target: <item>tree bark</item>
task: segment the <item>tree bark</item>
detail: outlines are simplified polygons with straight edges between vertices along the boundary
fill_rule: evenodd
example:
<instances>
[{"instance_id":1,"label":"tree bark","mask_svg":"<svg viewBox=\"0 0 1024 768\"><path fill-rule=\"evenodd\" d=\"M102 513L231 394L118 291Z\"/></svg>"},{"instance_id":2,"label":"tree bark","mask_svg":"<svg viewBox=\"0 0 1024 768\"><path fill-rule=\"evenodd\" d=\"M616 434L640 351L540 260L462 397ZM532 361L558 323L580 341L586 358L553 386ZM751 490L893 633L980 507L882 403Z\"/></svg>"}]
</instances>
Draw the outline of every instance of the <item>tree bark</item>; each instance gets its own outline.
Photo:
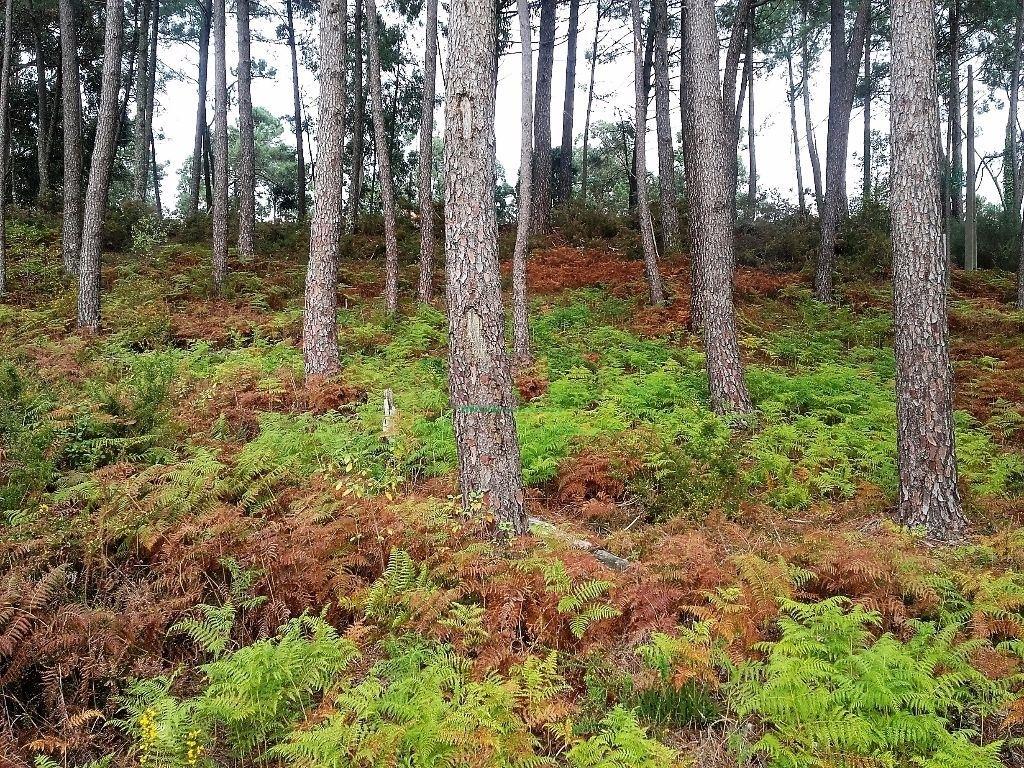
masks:
<instances>
[{"instance_id":1,"label":"tree bark","mask_svg":"<svg viewBox=\"0 0 1024 768\"><path fill-rule=\"evenodd\" d=\"M693 294L705 347L712 406L717 413L750 412L752 404L744 379L740 358L732 286L735 257L734 251L733 202L730 198L729 163L727 157L733 146L727 139L726 113L734 106L723 101L718 64L718 39L714 0L695 0L687 5L686 87L688 95L684 127L687 137L685 163L690 200L694 277Z\"/></svg>"},{"instance_id":2,"label":"tree bark","mask_svg":"<svg viewBox=\"0 0 1024 768\"><path fill-rule=\"evenodd\" d=\"M206 108L209 52L209 47L212 19L212 11L208 0L200 0L200 11L202 15L199 42L197 111L192 162L192 170L188 214L192 216L198 215L200 194L204 165L204 145L207 126Z\"/></svg>"},{"instance_id":3,"label":"tree bark","mask_svg":"<svg viewBox=\"0 0 1024 768\"><path fill-rule=\"evenodd\" d=\"M35 53L37 116L36 146L38 181L36 201L40 209L48 210L52 201L52 187L49 168L49 155L47 137L49 132L47 102L47 83L46 66L42 40L44 19L34 17L32 21ZM36 11L34 4L30 2L30 8Z\"/></svg>"},{"instance_id":4,"label":"tree bark","mask_svg":"<svg viewBox=\"0 0 1024 768\"><path fill-rule=\"evenodd\" d=\"M364 166L365 94L363 84L363 57L362 53L363 43L363 13L361 0L354 1L353 45L353 89L354 93L351 184L349 199L348 221L347 228L349 232L355 232L362 193Z\"/></svg>"},{"instance_id":5,"label":"tree bark","mask_svg":"<svg viewBox=\"0 0 1024 768\"><path fill-rule=\"evenodd\" d=\"M650 302L654 305L665 304L665 294L658 263L658 256L651 213L647 193L646 176L647 172L646 155L647 94L644 82L643 51L644 40L639 0L631 0L631 9L633 36L634 72L635 79L634 162L637 177L637 207L641 232L646 277L648 285Z\"/></svg>"},{"instance_id":6,"label":"tree bark","mask_svg":"<svg viewBox=\"0 0 1024 768\"><path fill-rule=\"evenodd\" d=\"M0 63L0 297L7 292L6 198L8 186L6 181L9 170L9 121L6 117L9 111L13 44L13 0L6 0L5 6L3 46Z\"/></svg>"},{"instance_id":7,"label":"tree bark","mask_svg":"<svg viewBox=\"0 0 1024 768\"><path fill-rule=\"evenodd\" d=\"M150 31L150 48L151 54L148 60L147 95L145 126L145 143L148 150L144 153L143 168L144 173L148 178L150 165L150 156L155 153L154 128L156 76L158 53L159 30L160 14L159 0L153 0L153 7ZM159 205L156 205L158 217L162 218L162 213ZM145 199L145 181L143 181L142 199Z\"/></svg>"},{"instance_id":8,"label":"tree bark","mask_svg":"<svg viewBox=\"0 0 1024 768\"><path fill-rule=\"evenodd\" d=\"M752 222L756 216L757 190L757 177L755 131L755 78L753 58L754 54L753 39L755 28L755 11L752 7L748 15L748 29L746 41L746 55L748 71L748 95L747 104L748 108L747 123L748 145L748 216Z\"/></svg>"},{"instance_id":9,"label":"tree bark","mask_svg":"<svg viewBox=\"0 0 1024 768\"><path fill-rule=\"evenodd\" d=\"M648 26L644 52L642 80L643 84L643 96L645 104L649 104L650 98L650 85L654 56L654 35L655 25L653 21ZM636 163L636 154L634 150L629 161L628 181L629 185L628 194L628 206L630 213L635 214L638 210L638 180L642 175ZM624 143L626 138L623 132Z\"/></svg>"},{"instance_id":10,"label":"tree bark","mask_svg":"<svg viewBox=\"0 0 1024 768\"><path fill-rule=\"evenodd\" d=\"M952 371L948 349L947 300L949 273L942 222L940 137L933 0L894 0L892 7L892 197L894 276L894 322L897 390L899 490L897 517L905 525L925 528L930 537L944 540L958 536L966 526L957 481L952 398Z\"/></svg>"},{"instance_id":11,"label":"tree bark","mask_svg":"<svg viewBox=\"0 0 1024 768\"><path fill-rule=\"evenodd\" d=\"M151 0L138 0L142 7L139 23L135 33L135 60L137 64L134 74L134 90L136 106L136 112L132 130L132 199L137 202L144 202L148 178L145 166L149 151L145 126L148 101L150 20L152 7Z\"/></svg>"},{"instance_id":12,"label":"tree bark","mask_svg":"<svg viewBox=\"0 0 1024 768\"><path fill-rule=\"evenodd\" d=\"M677 250L679 243L679 222L675 175L675 160L670 113L670 87L668 65L668 15L667 0L655 0L656 20L654 68L655 80L655 99L659 168L659 184L662 230L664 251Z\"/></svg>"},{"instance_id":13,"label":"tree bark","mask_svg":"<svg viewBox=\"0 0 1024 768\"><path fill-rule=\"evenodd\" d=\"M813 179L816 209L820 218L824 212L824 196L821 167L815 136L815 131L811 113L809 83L810 85L810 58L808 40L808 10L809 0L801 0L801 87L805 121L806 141Z\"/></svg>"},{"instance_id":14,"label":"tree bark","mask_svg":"<svg viewBox=\"0 0 1024 768\"><path fill-rule=\"evenodd\" d=\"M156 153L154 136L151 131L150 136L151 160L150 164L152 175L152 179L154 194L154 201L157 217L163 219L163 213L160 189L160 176Z\"/></svg>"},{"instance_id":15,"label":"tree bark","mask_svg":"<svg viewBox=\"0 0 1024 768\"><path fill-rule=\"evenodd\" d=\"M300 221L305 219L307 214L306 201L306 178L305 155L303 137L303 121L301 97L299 83L299 74L296 37L295 32L292 0L286 0L287 40L290 52L292 74L293 110L294 129L296 145L296 188L297 214Z\"/></svg>"},{"instance_id":16,"label":"tree bark","mask_svg":"<svg viewBox=\"0 0 1024 768\"><path fill-rule=\"evenodd\" d=\"M123 39L124 13L123 0L106 0L105 38L100 100L95 140L91 159L88 185L86 190L79 272L78 311L78 328L92 332L98 331L100 322L101 251L101 230L107 206L109 186L115 156L119 117L119 91L121 83L121 58Z\"/></svg>"},{"instance_id":17,"label":"tree bark","mask_svg":"<svg viewBox=\"0 0 1024 768\"><path fill-rule=\"evenodd\" d=\"M948 102L948 109L951 139L951 180L950 184L951 196L950 202L952 216L958 221L962 222L964 217L963 200L964 171L963 164L963 139L961 123L960 58L961 47L960 0L951 0L949 21L950 27L950 43L949 58L950 76Z\"/></svg>"},{"instance_id":18,"label":"tree bark","mask_svg":"<svg viewBox=\"0 0 1024 768\"><path fill-rule=\"evenodd\" d=\"M594 96L596 68L602 16L602 8L600 0L597 1L597 15L591 55L591 63L587 105L583 136L583 144L581 164L581 199L583 207L587 207L589 186L589 138Z\"/></svg>"},{"instance_id":19,"label":"tree bark","mask_svg":"<svg viewBox=\"0 0 1024 768\"><path fill-rule=\"evenodd\" d=\"M535 101L533 185L533 230L542 236L551 232L552 184L552 153L551 108L555 29L556 23L556 0L541 0L540 32Z\"/></svg>"},{"instance_id":20,"label":"tree bark","mask_svg":"<svg viewBox=\"0 0 1024 768\"><path fill-rule=\"evenodd\" d=\"M1004 163L1004 206L1006 219L1015 225L1020 215L1020 202L1024 187L1021 177L1022 170L1019 164L1019 145L1018 110L1023 50L1024 46L1024 3L1019 3L1020 6L1017 17L1014 36L1014 48L1008 92L1008 112L1006 138L1006 147Z\"/></svg>"},{"instance_id":21,"label":"tree bark","mask_svg":"<svg viewBox=\"0 0 1024 768\"><path fill-rule=\"evenodd\" d=\"M459 462L459 473L463 504L468 511L481 501L494 514L498 538L526 533L527 525L511 375L505 348L494 194L495 172L495 68L497 15L494 3L477 0L451 0L445 134L447 299L450 333L449 358L449 385Z\"/></svg>"},{"instance_id":22,"label":"tree bark","mask_svg":"<svg viewBox=\"0 0 1024 768\"><path fill-rule=\"evenodd\" d=\"M310 230L310 253L306 280L303 349L306 375L331 375L339 369L339 355L337 336L337 268L343 224L343 180L346 83L345 65L347 58L345 39L347 0L323 0L320 19L321 57L318 132L318 171L316 192Z\"/></svg>"},{"instance_id":23,"label":"tree bark","mask_svg":"<svg viewBox=\"0 0 1024 768\"><path fill-rule=\"evenodd\" d=\"M238 59L238 71L237 80L238 94L239 152L236 182L239 208L238 254L241 260L251 260L255 252L255 145L253 108L251 92L252 66L250 43L250 0L236 0L236 24Z\"/></svg>"},{"instance_id":24,"label":"tree bark","mask_svg":"<svg viewBox=\"0 0 1024 768\"><path fill-rule=\"evenodd\" d=\"M213 22L215 71L214 96L213 175L214 196L213 203L213 279L218 292L223 286L227 271L228 243L228 169L227 100L226 25L225 0L213 0L214 18Z\"/></svg>"},{"instance_id":25,"label":"tree bark","mask_svg":"<svg viewBox=\"0 0 1024 768\"><path fill-rule=\"evenodd\" d=\"M420 209L421 242L419 276L417 295L420 302L430 302L433 296L433 275L436 253L433 190L433 140L437 49L437 0L426 0L425 15L426 32L424 62L424 82L420 132L420 147L418 189Z\"/></svg>"},{"instance_id":26,"label":"tree bark","mask_svg":"<svg viewBox=\"0 0 1024 768\"><path fill-rule=\"evenodd\" d=\"M861 0L849 45L846 40L845 21L845 4L843 0L831 0L831 31L830 95L826 157L825 200L820 223L820 251L814 279L815 298L821 302L831 304L835 302L834 277L837 264L837 244L839 225L848 212L846 190L846 168L852 106L866 31L870 0Z\"/></svg>"},{"instance_id":27,"label":"tree bark","mask_svg":"<svg viewBox=\"0 0 1024 768\"><path fill-rule=\"evenodd\" d=\"M977 183L975 141L975 106L973 92L974 81L972 65L968 65L967 97L966 188L965 237L964 270L969 271L976 270L978 266L977 255L977 212L976 195Z\"/></svg>"},{"instance_id":28,"label":"tree bark","mask_svg":"<svg viewBox=\"0 0 1024 768\"><path fill-rule=\"evenodd\" d=\"M796 92L791 51L787 49L786 53L787 75L787 99L790 111L791 134L795 166L795 172L797 184L798 204L801 215L806 215L807 211L800 146L799 141L796 105Z\"/></svg>"},{"instance_id":29,"label":"tree bark","mask_svg":"<svg viewBox=\"0 0 1024 768\"><path fill-rule=\"evenodd\" d=\"M872 180L871 165L872 159L871 120L871 108L873 81L872 76L871 51L872 44L871 35L871 18L869 7L867 29L864 40L864 117L863 156L862 208L866 207L871 198L872 192Z\"/></svg>"},{"instance_id":30,"label":"tree bark","mask_svg":"<svg viewBox=\"0 0 1024 768\"><path fill-rule=\"evenodd\" d=\"M62 114L64 139L63 160L64 164L62 238L62 250L65 273L70 276L77 275L82 233L83 178L82 105L78 51L78 20L74 0L59 0L60 37L62 64Z\"/></svg>"},{"instance_id":31,"label":"tree bark","mask_svg":"<svg viewBox=\"0 0 1024 768\"><path fill-rule=\"evenodd\" d=\"M522 52L521 77L521 154L519 179L517 231L512 266L513 348L515 365L522 367L530 362L531 354L527 298L527 263L532 215L532 175L531 170L533 159L533 89L532 34L529 0L518 0L518 14Z\"/></svg>"},{"instance_id":32,"label":"tree bark","mask_svg":"<svg viewBox=\"0 0 1024 768\"><path fill-rule=\"evenodd\" d=\"M570 0L567 45L567 54L561 144L559 160L557 197L560 204L566 204L572 198L572 160L577 58L577 46L579 27L579 10L580 0Z\"/></svg>"},{"instance_id":33,"label":"tree bark","mask_svg":"<svg viewBox=\"0 0 1024 768\"><path fill-rule=\"evenodd\" d=\"M398 273L399 263L395 198L390 149L387 140L387 127L385 119L381 81L381 69L377 13L375 0L365 0L369 76L371 96L371 104L377 172L377 177L380 183L381 201L384 217L386 259L385 272L385 301L388 314L393 316L398 311Z\"/></svg>"}]
</instances>

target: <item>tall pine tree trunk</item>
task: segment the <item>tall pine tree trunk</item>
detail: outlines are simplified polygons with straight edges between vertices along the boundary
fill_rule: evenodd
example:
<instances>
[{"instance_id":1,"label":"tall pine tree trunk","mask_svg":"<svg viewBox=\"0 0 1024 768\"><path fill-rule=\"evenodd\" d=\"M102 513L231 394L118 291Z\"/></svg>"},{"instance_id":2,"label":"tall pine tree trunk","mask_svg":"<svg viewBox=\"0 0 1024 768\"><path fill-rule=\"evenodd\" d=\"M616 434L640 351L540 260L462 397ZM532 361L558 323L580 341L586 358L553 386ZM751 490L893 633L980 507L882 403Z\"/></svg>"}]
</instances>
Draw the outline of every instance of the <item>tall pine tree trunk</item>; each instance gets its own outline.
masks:
<instances>
[{"instance_id":1,"label":"tall pine tree trunk","mask_svg":"<svg viewBox=\"0 0 1024 768\"><path fill-rule=\"evenodd\" d=\"M1024 55L1024 3L1020 3L1015 29L1013 54L1011 59L1010 80L1008 91L1008 111L1005 152L1003 165L1004 179L1004 213L1005 219L1015 225L1019 217L1024 183L1021 178L1018 114L1019 97L1022 63Z\"/></svg>"},{"instance_id":2,"label":"tall pine tree trunk","mask_svg":"<svg viewBox=\"0 0 1024 768\"><path fill-rule=\"evenodd\" d=\"M968 65L967 100L966 182L965 241L964 266L965 271L975 271L978 266L977 241L977 203L976 199L977 181L975 143L975 127L974 78L972 65Z\"/></svg>"},{"instance_id":3,"label":"tall pine tree trunk","mask_svg":"<svg viewBox=\"0 0 1024 768\"><path fill-rule=\"evenodd\" d=\"M134 74L134 89L136 108L136 112L132 130L132 199L138 202L144 201L147 184L146 161L149 151L146 128L146 113L148 104L150 19L152 8L152 0L137 0L142 6L139 24L135 34L135 60L137 64Z\"/></svg>"},{"instance_id":4,"label":"tall pine tree trunk","mask_svg":"<svg viewBox=\"0 0 1024 768\"><path fill-rule=\"evenodd\" d=\"M590 129L594 98L595 80L602 16L602 8L600 0L597 1L597 15L592 48L590 58L591 62L587 104L583 136L583 143L581 163L581 201L584 209L587 205L589 188L589 147Z\"/></svg>"},{"instance_id":5,"label":"tall pine tree trunk","mask_svg":"<svg viewBox=\"0 0 1024 768\"><path fill-rule=\"evenodd\" d=\"M213 177L214 194L213 203L213 278L215 287L219 290L223 287L227 272L228 242L228 172L227 99L226 26L225 0L213 0L214 16L213 26L214 42L214 67L215 71L214 94Z\"/></svg>"},{"instance_id":6,"label":"tall pine tree trunk","mask_svg":"<svg viewBox=\"0 0 1024 768\"><path fill-rule=\"evenodd\" d=\"M145 124L145 141L146 149L143 161L143 174L148 177L149 173L151 154L155 154L154 130L156 75L158 56L158 46L160 15L160 0L153 0L153 7L150 31L150 47L151 54L148 60L147 97ZM162 218L162 212L158 203L156 207L158 217ZM145 187L147 182L143 180L142 198L145 198ZM156 197L156 190L154 185L154 197Z\"/></svg>"},{"instance_id":7,"label":"tall pine tree trunk","mask_svg":"<svg viewBox=\"0 0 1024 768\"><path fill-rule=\"evenodd\" d=\"M870 10L869 8L868 27L864 42L864 123L863 146L863 173L862 192L863 198L862 207L866 207L872 196L872 159L871 110L873 81L872 74L871 51L872 42L870 31L871 23Z\"/></svg>"},{"instance_id":8,"label":"tall pine tree trunk","mask_svg":"<svg viewBox=\"0 0 1024 768\"><path fill-rule=\"evenodd\" d=\"M346 91L345 69L347 57L345 39L347 0L323 0L320 19L321 57L318 132L318 168L315 200L310 229L310 252L306 281L303 344L306 375L328 375L338 371L339 355L337 337L337 269L343 225L343 198L344 130Z\"/></svg>"},{"instance_id":9,"label":"tall pine tree trunk","mask_svg":"<svg viewBox=\"0 0 1024 768\"><path fill-rule=\"evenodd\" d=\"M567 52L561 146L559 157L558 180L558 203L565 205L572 197L572 165L577 56L577 46L579 27L579 0L570 0L569 21L567 36Z\"/></svg>"},{"instance_id":10,"label":"tall pine tree trunk","mask_svg":"<svg viewBox=\"0 0 1024 768\"><path fill-rule=\"evenodd\" d=\"M121 83L121 59L123 39L124 15L123 0L107 0L100 100L96 132L85 199L82 242L80 255L78 303L78 327L91 332L98 331L100 322L101 257L101 231L107 206L109 187L115 156L119 117L119 91Z\"/></svg>"},{"instance_id":11,"label":"tall pine tree trunk","mask_svg":"<svg viewBox=\"0 0 1024 768\"><path fill-rule=\"evenodd\" d=\"M960 58L961 48L960 9L960 0L950 0L949 31L950 42L949 57L950 78L948 100L948 112L951 138L950 201L952 217L961 222L964 218L963 199L964 170L963 165L963 141L961 121Z\"/></svg>"},{"instance_id":12,"label":"tall pine tree trunk","mask_svg":"<svg viewBox=\"0 0 1024 768\"><path fill-rule=\"evenodd\" d=\"M237 78L238 96L239 150L236 177L239 210L238 255L243 260L250 260L255 254L255 145L253 107L251 92L252 65L250 46L250 0L236 0L236 22L238 61L238 73Z\"/></svg>"},{"instance_id":13,"label":"tall pine tree trunk","mask_svg":"<svg viewBox=\"0 0 1024 768\"><path fill-rule=\"evenodd\" d=\"M679 222L675 175L675 161L670 114L670 86L668 66L668 15L667 0L655 0L655 53L654 62L656 119L659 168L659 186L663 242L665 251L675 250L679 244Z\"/></svg>"},{"instance_id":14,"label":"tall pine tree trunk","mask_svg":"<svg viewBox=\"0 0 1024 768\"><path fill-rule=\"evenodd\" d=\"M744 379L740 357L732 285L735 256L734 252L733 205L727 153L733 152L733 144L728 141L727 114L734 104L724 102L718 64L718 33L713 0L695 0L687 5L686 88L688 95L684 126L687 135L685 163L690 204L694 277L693 291L699 326L703 335L712 405L717 413L750 412L752 404Z\"/></svg>"},{"instance_id":15,"label":"tall pine tree trunk","mask_svg":"<svg viewBox=\"0 0 1024 768\"><path fill-rule=\"evenodd\" d=\"M82 105L78 51L78 20L74 0L59 0L60 37L62 64L62 114L64 139L63 160L64 164L63 187L62 248L65 273L70 276L77 275L82 233L83 180Z\"/></svg>"},{"instance_id":16,"label":"tall pine tree trunk","mask_svg":"<svg viewBox=\"0 0 1024 768\"><path fill-rule=\"evenodd\" d=\"M200 11L202 15L199 40L199 50L197 86L197 112L192 163L188 212L189 216L195 216L199 209L200 189L203 179L207 125L207 101L209 46L212 20L211 0L200 0Z\"/></svg>"},{"instance_id":17,"label":"tall pine tree trunk","mask_svg":"<svg viewBox=\"0 0 1024 768\"><path fill-rule=\"evenodd\" d=\"M806 139L813 180L816 209L819 217L823 215L824 207L824 191L820 161L815 136L815 130L811 114L810 95L810 58L808 38L808 8L809 0L801 0L801 86L805 123Z\"/></svg>"},{"instance_id":18,"label":"tall pine tree trunk","mask_svg":"<svg viewBox=\"0 0 1024 768\"><path fill-rule=\"evenodd\" d=\"M637 208L640 226L646 276L651 304L658 305L665 303L665 294L658 263L658 257L652 218L647 193L646 177L647 173L646 158L647 97L644 79L644 72L642 51L644 43L640 5L638 0L631 0L631 7L635 88L634 151L633 161L637 177Z\"/></svg>"},{"instance_id":19,"label":"tall pine tree trunk","mask_svg":"<svg viewBox=\"0 0 1024 768\"><path fill-rule=\"evenodd\" d=\"M36 201L40 209L48 210L52 202L52 187L49 168L49 150L47 138L49 132L46 66L43 45L43 19L34 17L32 21L35 50L36 87L37 105L36 157L37 161L38 183ZM30 7L35 11L34 4L30 2Z\"/></svg>"},{"instance_id":20,"label":"tall pine tree trunk","mask_svg":"<svg viewBox=\"0 0 1024 768\"><path fill-rule=\"evenodd\" d=\"M287 40L290 52L292 77L293 112L294 130L296 145L296 189L297 213L299 220L305 219L307 211L306 204L306 172L303 133L303 121L301 95L299 84L299 74L297 48L292 0L286 0Z\"/></svg>"},{"instance_id":21,"label":"tall pine tree trunk","mask_svg":"<svg viewBox=\"0 0 1024 768\"><path fill-rule=\"evenodd\" d=\"M424 60L424 82L420 130L418 191L420 207L421 244L418 288L417 295L420 302L429 302L433 295L433 274L436 251L433 192L433 144L437 45L437 0L426 0L425 15L426 34Z\"/></svg>"},{"instance_id":22,"label":"tall pine tree trunk","mask_svg":"<svg viewBox=\"0 0 1024 768\"><path fill-rule=\"evenodd\" d=\"M797 184L798 204L801 215L806 215L807 211L799 137L796 104L796 89L793 70L792 55L791 51L787 49L786 53L787 75L787 97L790 113L791 136L794 155L795 172Z\"/></svg>"},{"instance_id":23,"label":"tall pine tree trunk","mask_svg":"<svg viewBox=\"0 0 1024 768\"><path fill-rule=\"evenodd\" d=\"M757 191L756 139L755 112L755 77L753 57L754 53L753 39L755 28L755 11L752 7L749 14L748 29L746 41L746 55L748 71L748 97L747 101L748 109L747 122L748 144L748 187L747 202L749 219L753 221L756 215Z\"/></svg>"},{"instance_id":24,"label":"tall pine tree trunk","mask_svg":"<svg viewBox=\"0 0 1024 768\"><path fill-rule=\"evenodd\" d=\"M954 435L951 368L947 319L949 272L942 222L940 137L933 0L894 0L892 11L892 223L894 266L894 321L897 391L899 490L897 518L907 526L923 526L931 537L944 540L957 536L966 526L958 489Z\"/></svg>"},{"instance_id":25,"label":"tall pine tree trunk","mask_svg":"<svg viewBox=\"0 0 1024 768\"><path fill-rule=\"evenodd\" d=\"M363 19L362 0L355 0L353 32L353 99L354 103L351 171L348 218L348 232L354 232L356 227L362 191L364 163L365 95L363 81Z\"/></svg>"},{"instance_id":26,"label":"tall pine tree trunk","mask_svg":"<svg viewBox=\"0 0 1024 768\"><path fill-rule=\"evenodd\" d=\"M518 0L518 14L522 52L521 57L521 141L517 229L512 270L513 345L515 364L521 367L528 363L531 357L527 295L527 263L532 215L533 114L533 86L532 33L529 0Z\"/></svg>"},{"instance_id":27,"label":"tall pine tree trunk","mask_svg":"<svg viewBox=\"0 0 1024 768\"><path fill-rule=\"evenodd\" d=\"M459 463L459 476L464 508L468 511L481 502L494 514L498 538L526 533L527 523L511 374L505 347L494 193L495 165L495 70L497 13L493 3L476 0L451 0L445 132L447 303L449 322L449 386Z\"/></svg>"},{"instance_id":28,"label":"tall pine tree trunk","mask_svg":"<svg viewBox=\"0 0 1024 768\"><path fill-rule=\"evenodd\" d=\"M555 29L556 23L556 0L541 0L540 34L536 84L534 134L533 197L533 230L539 234L547 234L551 231L552 184L552 153L551 108Z\"/></svg>"},{"instance_id":29,"label":"tall pine tree trunk","mask_svg":"<svg viewBox=\"0 0 1024 768\"><path fill-rule=\"evenodd\" d=\"M831 28L830 93L826 158L825 197L820 223L820 250L814 278L814 288L816 300L830 304L835 302L834 279L837 263L837 249L838 233L841 222L848 213L846 186L847 155L850 129L850 117L866 32L870 0L861 0L850 43L846 39L846 7L843 0L831 0Z\"/></svg>"},{"instance_id":30,"label":"tall pine tree trunk","mask_svg":"<svg viewBox=\"0 0 1024 768\"><path fill-rule=\"evenodd\" d=\"M150 145L151 153L150 160L154 197L155 210L158 218L163 218L163 213L160 189L160 173L157 161L155 142L154 136L151 131L150 136Z\"/></svg>"},{"instance_id":31,"label":"tall pine tree trunk","mask_svg":"<svg viewBox=\"0 0 1024 768\"><path fill-rule=\"evenodd\" d=\"M377 175L380 184L381 200L384 218L386 262L385 267L385 301L388 314L393 316L398 310L398 274L399 264L395 197L391 163L391 153L387 138L387 126L384 112L381 79L381 69L378 26L378 21L375 0L365 0L369 78L371 95L371 109L373 125Z\"/></svg>"},{"instance_id":32,"label":"tall pine tree trunk","mask_svg":"<svg viewBox=\"0 0 1024 768\"><path fill-rule=\"evenodd\" d=\"M8 186L6 182L9 169L9 121L5 118L9 112L13 42L13 0L6 0L5 6L3 47L0 62L0 297L6 292L7 288L6 200Z\"/></svg>"}]
</instances>

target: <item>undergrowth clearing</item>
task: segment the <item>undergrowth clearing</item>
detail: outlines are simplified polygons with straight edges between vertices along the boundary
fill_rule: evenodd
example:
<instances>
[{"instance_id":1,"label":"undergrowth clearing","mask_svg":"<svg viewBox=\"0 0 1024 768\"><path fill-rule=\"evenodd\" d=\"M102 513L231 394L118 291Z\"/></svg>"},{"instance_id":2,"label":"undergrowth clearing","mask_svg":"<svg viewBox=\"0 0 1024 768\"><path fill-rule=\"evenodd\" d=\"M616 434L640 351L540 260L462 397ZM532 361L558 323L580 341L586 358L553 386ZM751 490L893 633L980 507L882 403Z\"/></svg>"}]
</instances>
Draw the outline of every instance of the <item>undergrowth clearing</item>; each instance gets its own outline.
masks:
<instances>
[{"instance_id":1,"label":"undergrowth clearing","mask_svg":"<svg viewBox=\"0 0 1024 768\"><path fill-rule=\"evenodd\" d=\"M532 260L534 367L520 376L519 433L532 513L631 562L624 571L611 571L561 538L537 533L502 553L488 541L483 514L464 516L454 498L455 451L446 384L447 330L439 308L406 306L396 322L384 314L372 241L354 241L340 271L342 372L335 380L303 381L300 348L303 258L284 249L233 269L223 295L211 296L206 281L208 251L180 243L107 262L103 334L88 338L73 332L74 295L62 285L52 226L12 224L14 291L0 309L0 549L5 571L0 589L0 754L12 764L145 766L483 766L848 765L973 767L1020 764L1024 638L1024 318L998 301L1013 288L1003 275L957 278L952 304L959 460L972 536L959 547L935 548L887 522L896 488L893 362L888 290L881 281L847 285L848 304L836 312L817 306L801 276L741 269L736 279L741 338L755 413L739 422L711 414L700 346L688 330L688 263L666 265L673 306L653 311L641 304L642 266L609 244L541 249ZM385 391L392 390L399 415L385 434L382 423Z\"/></svg>"}]
</instances>

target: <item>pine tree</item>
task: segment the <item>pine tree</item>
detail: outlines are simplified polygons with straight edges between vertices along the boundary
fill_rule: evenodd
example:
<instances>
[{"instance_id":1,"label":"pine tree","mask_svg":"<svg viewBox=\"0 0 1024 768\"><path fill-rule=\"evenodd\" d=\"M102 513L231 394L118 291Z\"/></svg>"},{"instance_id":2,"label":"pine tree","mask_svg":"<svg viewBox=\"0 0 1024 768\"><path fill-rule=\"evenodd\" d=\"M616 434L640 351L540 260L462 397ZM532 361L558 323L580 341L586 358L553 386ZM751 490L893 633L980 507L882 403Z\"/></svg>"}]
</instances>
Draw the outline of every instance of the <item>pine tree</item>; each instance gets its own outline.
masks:
<instances>
[{"instance_id":1,"label":"pine tree","mask_svg":"<svg viewBox=\"0 0 1024 768\"><path fill-rule=\"evenodd\" d=\"M437 48L437 0L425 0L425 24L424 81L420 129L418 189L420 208L421 243L419 277L417 297L420 302L429 302L433 295L433 274L436 249L433 194L433 137Z\"/></svg>"},{"instance_id":2,"label":"pine tree","mask_svg":"<svg viewBox=\"0 0 1024 768\"><path fill-rule=\"evenodd\" d=\"M214 67L215 71L214 88L213 180L214 184L213 217L213 279L215 287L219 290L223 287L227 272L228 244L228 169L227 100L226 25L225 0L213 0Z\"/></svg>"},{"instance_id":3,"label":"pine tree","mask_svg":"<svg viewBox=\"0 0 1024 768\"><path fill-rule=\"evenodd\" d=\"M532 220L532 181L534 116L533 109L533 77L531 16L528 0L519 0L517 5L521 43L521 129L520 174L518 192L518 220L512 270L513 347L516 366L522 366L528 363L531 357L527 294L527 263Z\"/></svg>"},{"instance_id":4,"label":"pine tree","mask_svg":"<svg viewBox=\"0 0 1024 768\"><path fill-rule=\"evenodd\" d=\"M239 210L238 255L243 262L253 258L255 249L255 146L253 108L251 92L252 64L250 45L250 0L236 0L236 18L238 61L237 87L238 95L239 150L236 182Z\"/></svg>"},{"instance_id":5,"label":"pine tree","mask_svg":"<svg viewBox=\"0 0 1024 768\"><path fill-rule=\"evenodd\" d=\"M79 254L81 249L83 191L82 104L78 47L78 20L74 0L59 0L60 39L62 62L62 113L64 140L63 158L64 162L63 186L62 250L65 273L70 276L77 275Z\"/></svg>"}]
</instances>

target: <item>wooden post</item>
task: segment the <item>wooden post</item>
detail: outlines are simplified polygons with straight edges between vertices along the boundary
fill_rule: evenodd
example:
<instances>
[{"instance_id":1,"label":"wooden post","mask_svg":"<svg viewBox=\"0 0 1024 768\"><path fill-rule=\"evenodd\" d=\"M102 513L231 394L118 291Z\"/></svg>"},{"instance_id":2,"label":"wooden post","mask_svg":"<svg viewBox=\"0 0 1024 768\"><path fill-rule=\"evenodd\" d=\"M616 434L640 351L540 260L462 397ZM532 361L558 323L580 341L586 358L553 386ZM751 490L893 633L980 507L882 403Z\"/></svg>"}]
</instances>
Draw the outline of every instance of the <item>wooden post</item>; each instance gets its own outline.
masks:
<instances>
[{"instance_id":1,"label":"wooden post","mask_svg":"<svg viewBox=\"0 0 1024 768\"><path fill-rule=\"evenodd\" d=\"M966 271L975 271L978 267L977 242L976 168L975 145L975 125L973 87L973 67L969 64L968 69L967 94L967 172L965 240L964 267Z\"/></svg>"}]
</instances>

